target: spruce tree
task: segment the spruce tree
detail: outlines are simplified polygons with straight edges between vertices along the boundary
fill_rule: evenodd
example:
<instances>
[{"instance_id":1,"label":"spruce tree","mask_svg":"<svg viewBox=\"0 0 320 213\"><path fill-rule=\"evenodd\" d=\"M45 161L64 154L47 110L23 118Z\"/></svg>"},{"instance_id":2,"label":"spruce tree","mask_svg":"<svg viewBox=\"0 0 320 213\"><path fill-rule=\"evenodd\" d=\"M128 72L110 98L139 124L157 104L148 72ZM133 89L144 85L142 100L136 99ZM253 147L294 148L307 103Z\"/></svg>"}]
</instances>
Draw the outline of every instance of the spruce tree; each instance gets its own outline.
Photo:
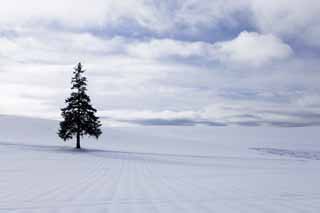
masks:
<instances>
[{"instance_id":1,"label":"spruce tree","mask_svg":"<svg viewBox=\"0 0 320 213\"><path fill-rule=\"evenodd\" d=\"M79 149L81 148L80 143L80 139L85 135L93 136L97 138L103 133L100 128L101 124L98 117L94 114L98 111L90 105L90 97L86 94L87 88L87 78L83 76L84 71L82 64L78 63L74 70L72 80L71 82L72 86L71 88L72 92L69 98L66 99L65 102L67 106L61 109L61 114L64 120L60 122L60 128L58 132L59 137L65 141L71 139L76 135L76 148Z\"/></svg>"}]
</instances>

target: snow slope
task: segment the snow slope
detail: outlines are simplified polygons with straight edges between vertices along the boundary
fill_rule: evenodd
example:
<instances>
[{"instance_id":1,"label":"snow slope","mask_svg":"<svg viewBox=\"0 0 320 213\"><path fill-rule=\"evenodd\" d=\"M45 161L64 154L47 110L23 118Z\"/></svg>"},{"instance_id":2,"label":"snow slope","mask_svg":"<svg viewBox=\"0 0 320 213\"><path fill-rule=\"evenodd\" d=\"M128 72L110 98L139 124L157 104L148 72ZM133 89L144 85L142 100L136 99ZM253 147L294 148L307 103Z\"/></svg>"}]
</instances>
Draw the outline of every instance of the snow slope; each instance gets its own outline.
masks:
<instances>
[{"instance_id":1,"label":"snow slope","mask_svg":"<svg viewBox=\"0 0 320 213\"><path fill-rule=\"evenodd\" d=\"M85 149L79 152L73 149L74 143L62 143L56 136L57 122L46 120L9 116L0 116L0 212L106 212L165 213L238 212L320 212L320 146L318 135L320 128L316 127L300 128L234 127L147 127L105 128L103 137L97 142L85 139L82 144Z\"/></svg>"}]
</instances>

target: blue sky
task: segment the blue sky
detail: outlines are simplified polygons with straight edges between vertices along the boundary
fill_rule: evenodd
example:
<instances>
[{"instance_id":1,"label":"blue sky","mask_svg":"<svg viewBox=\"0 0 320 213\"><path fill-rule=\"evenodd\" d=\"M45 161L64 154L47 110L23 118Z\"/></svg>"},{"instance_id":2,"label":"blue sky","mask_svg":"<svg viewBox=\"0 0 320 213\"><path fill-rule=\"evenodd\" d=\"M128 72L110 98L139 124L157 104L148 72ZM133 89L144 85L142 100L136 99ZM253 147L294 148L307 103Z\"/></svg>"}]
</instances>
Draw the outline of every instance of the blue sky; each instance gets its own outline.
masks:
<instances>
[{"instance_id":1,"label":"blue sky","mask_svg":"<svg viewBox=\"0 0 320 213\"><path fill-rule=\"evenodd\" d=\"M212 126L235 125L255 126L262 125L282 127L311 126L320 124L320 75L319 71L320 39L320 3L316 0L272 0L268 1L258 0L179 0L157 1L137 0L111 1L107 0L49 1L31 0L27 2L12 0L1 3L0 12L0 65L1 95L0 114L7 114L59 119L59 111L70 91L70 81L73 67L80 61L84 63L89 81L89 93L105 125L208 125Z\"/></svg>"}]
</instances>

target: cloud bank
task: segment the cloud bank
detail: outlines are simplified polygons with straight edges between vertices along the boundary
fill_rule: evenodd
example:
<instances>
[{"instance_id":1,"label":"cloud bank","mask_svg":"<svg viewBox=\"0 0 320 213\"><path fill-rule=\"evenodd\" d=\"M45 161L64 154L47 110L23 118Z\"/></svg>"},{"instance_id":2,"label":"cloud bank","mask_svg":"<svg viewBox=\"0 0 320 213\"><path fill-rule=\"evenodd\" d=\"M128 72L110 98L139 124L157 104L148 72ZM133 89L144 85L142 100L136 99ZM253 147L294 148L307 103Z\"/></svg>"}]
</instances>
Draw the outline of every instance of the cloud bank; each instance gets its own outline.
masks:
<instances>
[{"instance_id":1,"label":"cloud bank","mask_svg":"<svg viewBox=\"0 0 320 213\"><path fill-rule=\"evenodd\" d=\"M1 95L0 114L24 115L51 118L59 118L59 108L63 106L64 98L68 95L72 68L78 61L82 61L86 67L89 81L89 92L106 125L136 124L141 125L205 125L214 126L237 125L251 126L268 125L282 127L291 127L319 125L320 90L319 85L320 23L317 17L320 11L320 4L315 0L300 1L296 0L263 1L257 0L224 1L220 0L152 1L145 0L131 1L88 0L70 1L45 1L33 0L26 2L13 0L2 2L0 10L0 83Z\"/></svg>"}]
</instances>

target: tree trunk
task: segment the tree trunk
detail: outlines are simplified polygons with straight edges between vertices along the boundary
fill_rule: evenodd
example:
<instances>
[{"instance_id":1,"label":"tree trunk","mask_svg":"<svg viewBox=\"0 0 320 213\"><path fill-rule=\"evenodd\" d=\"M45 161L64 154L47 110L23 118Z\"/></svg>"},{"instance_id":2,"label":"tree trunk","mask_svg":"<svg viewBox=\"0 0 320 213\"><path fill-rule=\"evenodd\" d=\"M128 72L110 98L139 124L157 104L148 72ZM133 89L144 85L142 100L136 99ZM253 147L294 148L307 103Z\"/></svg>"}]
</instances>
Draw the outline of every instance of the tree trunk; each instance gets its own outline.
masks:
<instances>
[{"instance_id":1,"label":"tree trunk","mask_svg":"<svg viewBox=\"0 0 320 213\"><path fill-rule=\"evenodd\" d=\"M77 139L76 144L76 148L79 149L81 148L80 143L80 132L77 132Z\"/></svg>"}]
</instances>

